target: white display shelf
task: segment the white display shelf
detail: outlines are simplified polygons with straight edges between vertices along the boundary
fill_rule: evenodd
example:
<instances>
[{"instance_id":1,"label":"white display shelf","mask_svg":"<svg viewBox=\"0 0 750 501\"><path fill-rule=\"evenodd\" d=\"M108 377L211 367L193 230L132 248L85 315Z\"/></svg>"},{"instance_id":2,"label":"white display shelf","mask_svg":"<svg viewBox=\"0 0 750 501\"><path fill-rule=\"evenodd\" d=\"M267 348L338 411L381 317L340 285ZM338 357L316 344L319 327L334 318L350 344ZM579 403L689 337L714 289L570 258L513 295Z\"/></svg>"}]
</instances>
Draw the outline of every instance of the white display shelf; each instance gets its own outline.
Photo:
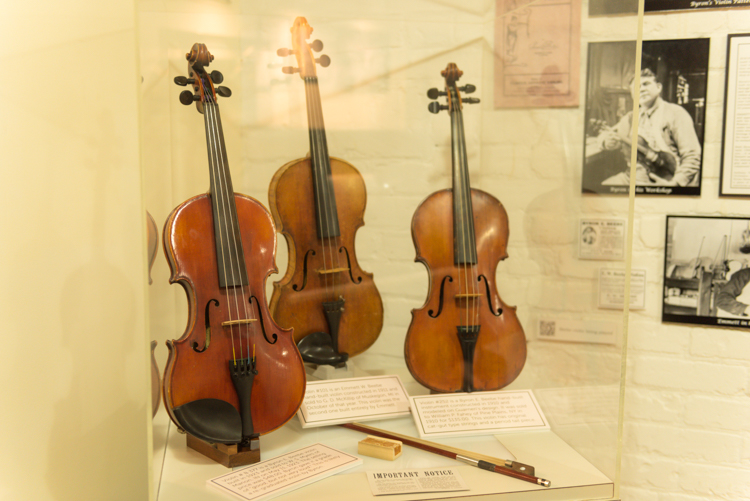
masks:
<instances>
[{"instance_id":1,"label":"white display shelf","mask_svg":"<svg viewBox=\"0 0 750 501\"><path fill-rule=\"evenodd\" d=\"M462 464L456 461L409 447L404 447L402 456L393 462L363 456L363 465L277 498L281 501L313 500L340 501L375 499L371 492L364 472L451 466L458 467L471 490L457 493L393 495L387 501L434 499L506 499L516 501L568 501L588 499L611 499L614 495L614 483L552 431L537 432L436 439L436 442L473 451L490 456L502 457L504 445L518 461L535 466L537 476L550 480L553 486L546 488ZM206 481L227 472L226 468L187 448L185 436L171 423L167 424L167 434L162 433L166 414L162 408L155 419L155 440L166 436L165 446L155 443L154 469L159 501L218 501L231 498L208 487ZM296 417L280 429L261 438L261 459L268 459L319 442L350 454L357 455L357 442L366 435L336 426L307 429L302 429ZM376 427L416 437L417 433L412 419L408 417L367 423ZM412 379L399 373L409 393L423 393Z\"/></svg>"}]
</instances>

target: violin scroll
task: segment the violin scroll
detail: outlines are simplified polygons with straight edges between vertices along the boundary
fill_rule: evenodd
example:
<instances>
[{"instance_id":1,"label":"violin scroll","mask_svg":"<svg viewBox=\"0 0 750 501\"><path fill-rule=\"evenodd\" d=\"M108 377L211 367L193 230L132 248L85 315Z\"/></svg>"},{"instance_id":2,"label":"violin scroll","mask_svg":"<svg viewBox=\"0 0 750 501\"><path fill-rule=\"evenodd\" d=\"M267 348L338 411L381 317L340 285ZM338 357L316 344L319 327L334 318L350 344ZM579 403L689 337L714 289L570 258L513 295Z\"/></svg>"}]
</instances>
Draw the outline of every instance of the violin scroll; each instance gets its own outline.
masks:
<instances>
[{"instance_id":1,"label":"violin scroll","mask_svg":"<svg viewBox=\"0 0 750 501\"><path fill-rule=\"evenodd\" d=\"M286 74L300 73L300 78L316 77L316 63L323 67L328 67L331 61L330 57L322 54L319 58L315 58L312 52L320 52L323 48L323 43L319 40L315 40L309 43L307 41L313 30L304 17L297 17L294 22L290 30L292 34L292 49L284 48L277 49L277 55L281 57L286 57L293 54L296 56L298 67L296 68L289 66L282 68L282 72Z\"/></svg>"},{"instance_id":2,"label":"violin scroll","mask_svg":"<svg viewBox=\"0 0 750 501\"><path fill-rule=\"evenodd\" d=\"M428 98L433 99L437 99L442 96L446 96L448 105L441 105L435 101L429 103L428 110L432 113L436 114L443 110L450 110L454 111L461 108L461 103L474 104L481 102L478 98L462 98L460 92L468 94L472 93L476 91L476 86L471 84L467 84L461 87L456 87L456 81L459 80L463 73L455 63L449 63L445 70L441 71L441 75L445 78L446 84L446 91L441 91L436 88L432 88L427 91Z\"/></svg>"},{"instance_id":3,"label":"violin scroll","mask_svg":"<svg viewBox=\"0 0 750 501\"><path fill-rule=\"evenodd\" d=\"M186 90L180 93L179 100L184 105L191 105L194 101L199 112L203 114L203 103L207 101L215 102L217 96L230 97L232 93L230 89L224 86L214 88L214 84L219 84L223 82L223 74L216 70L208 74L205 69L215 57L207 49L206 44L195 43L190 52L185 55L188 62L188 71L189 77L179 76L174 78L174 84L181 86L192 85L193 91Z\"/></svg>"}]
</instances>

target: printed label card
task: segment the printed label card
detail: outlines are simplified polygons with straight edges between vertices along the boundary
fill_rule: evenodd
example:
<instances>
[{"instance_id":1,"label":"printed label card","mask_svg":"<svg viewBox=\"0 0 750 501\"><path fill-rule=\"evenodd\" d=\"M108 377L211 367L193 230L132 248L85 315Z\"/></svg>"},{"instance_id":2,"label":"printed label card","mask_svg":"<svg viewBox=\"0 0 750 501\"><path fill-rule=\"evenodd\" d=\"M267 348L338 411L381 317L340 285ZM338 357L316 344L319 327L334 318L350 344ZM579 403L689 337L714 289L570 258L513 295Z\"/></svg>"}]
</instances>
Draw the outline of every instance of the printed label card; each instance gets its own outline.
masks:
<instances>
[{"instance_id":1,"label":"printed label card","mask_svg":"<svg viewBox=\"0 0 750 501\"><path fill-rule=\"evenodd\" d=\"M326 426L359 421L378 420L405 416L410 414L408 396L399 377L394 375L307 382L306 393L302 404L297 414L303 428Z\"/></svg>"},{"instance_id":2,"label":"printed label card","mask_svg":"<svg viewBox=\"0 0 750 501\"><path fill-rule=\"evenodd\" d=\"M549 424L531 390L508 391L482 392L429 395L410 397L412 404L412 413L420 437L480 435L514 431L549 430Z\"/></svg>"},{"instance_id":3,"label":"printed label card","mask_svg":"<svg viewBox=\"0 0 750 501\"><path fill-rule=\"evenodd\" d=\"M260 501L273 498L362 464L362 459L321 444L315 444L292 452L242 468L206 481L208 485L245 501Z\"/></svg>"}]
</instances>

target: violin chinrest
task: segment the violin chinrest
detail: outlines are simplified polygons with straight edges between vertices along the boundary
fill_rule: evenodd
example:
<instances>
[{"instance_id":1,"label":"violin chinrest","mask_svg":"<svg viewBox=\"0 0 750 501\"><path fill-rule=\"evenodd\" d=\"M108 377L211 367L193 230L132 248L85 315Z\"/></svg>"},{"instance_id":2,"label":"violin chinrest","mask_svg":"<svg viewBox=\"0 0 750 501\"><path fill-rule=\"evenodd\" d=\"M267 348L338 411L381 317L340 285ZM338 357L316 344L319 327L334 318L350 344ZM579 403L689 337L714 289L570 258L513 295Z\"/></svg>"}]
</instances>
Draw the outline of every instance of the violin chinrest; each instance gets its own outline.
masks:
<instances>
[{"instance_id":1,"label":"violin chinrest","mask_svg":"<svg viewBox=\"0 0 750 501\"><path fill-rule=\"evenodd\" d=\"M209 398L187 403L173 409L174 415L184 430L195 437L210 443L236 444L242 442L242 422L240 414L233 405L222 400Z\"/></svg>"},{"instance_id":2,"label":"violin chinrest","mask_svg":"<svg viewBox=\"0 0 750 501\"><path fill-rule=\"evenodd\" d=\"M304 362L307 362L319 365L328 365L337 366L344 363L348 360L348 353L339 353L334 350L332 340L330 334L323 332L315 332L305 337L298 342L297 346Z\"/></svg>"}]
</instances>

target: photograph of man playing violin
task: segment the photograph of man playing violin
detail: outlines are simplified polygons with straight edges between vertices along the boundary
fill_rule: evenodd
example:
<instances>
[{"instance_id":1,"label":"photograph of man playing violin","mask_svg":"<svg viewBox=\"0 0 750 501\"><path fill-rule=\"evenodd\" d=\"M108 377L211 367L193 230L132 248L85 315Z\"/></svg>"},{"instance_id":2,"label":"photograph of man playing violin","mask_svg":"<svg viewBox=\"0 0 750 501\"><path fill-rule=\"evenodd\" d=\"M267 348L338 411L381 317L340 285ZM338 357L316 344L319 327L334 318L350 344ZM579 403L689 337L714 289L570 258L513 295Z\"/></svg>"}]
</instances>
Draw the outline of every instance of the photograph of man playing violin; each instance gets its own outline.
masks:
<instances>
[{"instance_id":1,"label":"photograph of man playing violin","mask_svg":"<svg viewBox=\"0 0 750 501\"><path fill-rule=\"evenodd\" d=\"M635 173L636 192L640 194L659 194L700 195L702 144L708 52L708 39L644 42L639 89L635 88L635 73L633 69L633 42L590 44L585 159L582 186L584 193L627 193L630 181L631 137L634 124L632 106L634 99L639 103L637 157ZM592 71L599 71L598 78L592 78Z\"/></svg>"}]
</instances>

